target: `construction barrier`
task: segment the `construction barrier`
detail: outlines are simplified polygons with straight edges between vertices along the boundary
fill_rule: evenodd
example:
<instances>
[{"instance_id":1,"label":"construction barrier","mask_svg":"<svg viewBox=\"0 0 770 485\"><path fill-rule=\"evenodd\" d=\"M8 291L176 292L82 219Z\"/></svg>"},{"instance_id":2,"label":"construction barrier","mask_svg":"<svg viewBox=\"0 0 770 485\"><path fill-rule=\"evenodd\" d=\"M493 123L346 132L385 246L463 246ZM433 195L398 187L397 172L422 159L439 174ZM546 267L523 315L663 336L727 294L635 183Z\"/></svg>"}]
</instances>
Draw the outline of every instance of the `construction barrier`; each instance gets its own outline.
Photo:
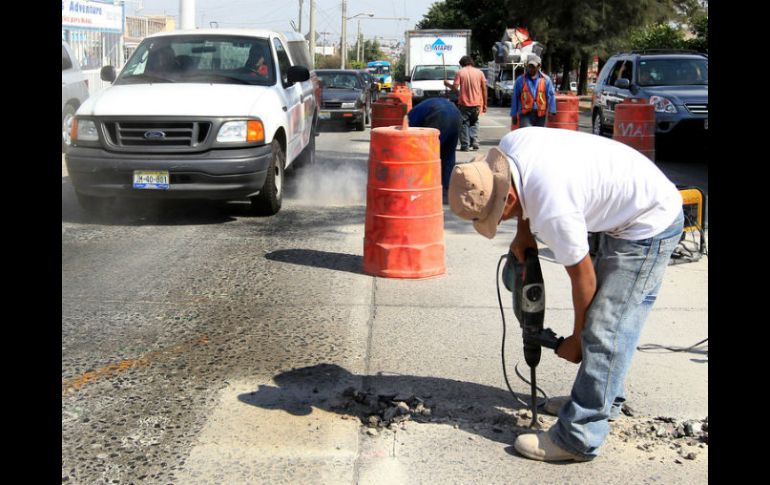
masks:
<instances>
[{"instance_id":1,"label":"construction barrier","mask_svg":"<svg viewBox=\"0 0 770 485\"><path fill-rule=\"evenodd\" d=\"M412 108L412 94L411 90L407 87L403 85L396 85L391 93L388 94L387 97L392 98L396 98L400 99L403 103L407 105L407 114Z\"/></svg>"},{"instance_id":2,"label":"construction barrier","mask_svg":"<svg viewBox=\"0 0 770 485\"><path fill-rule=\"evenodd\" d=\"M646 156L651 160L655 162L655 130L656 126L654 108L646 99L629 98L615 106L615 116L613 134L613 139L617 140L634 148Z\"/></svg>"},{"instance_id":3,"label":"construction barrier","mask_svg":"<svg viewBox=\"0 0 770 485\"><path fill-rule=\"evenodd\" d=\"M372 116L371 125L371 129L382 127L393 126L397 126L401 125L403 117L407 114L407 105L402 102L400 98L394 97L385 97L371 104L372 109L371 116Z\"/></svg>"},{"instance_id":4,"label":"construction barrier","mask_svg":"<svg viewBox=\"0 0 770 485\"><path fill-rule=\"evenodd\" d=\"M445 264L444 223L442 197L439 131L432 128L408 128L408 118L404 117L402 126L372 128L369 158L365 228L363 270L366 274L383 277L419 279L441 275L446 272Z\"/></svg>"},{"instance_id":5,"label":"construction barrier","mask_svg":"<svg viewBox=\"0 0 770 485\"><path fill-rule=\"evenodd\" d=\"M579 109L579 98L573 94L558 94L555 96L556 106L556 115L547 117L546 127L573 130L578 131Z\"/></svg>"}]
</instances>

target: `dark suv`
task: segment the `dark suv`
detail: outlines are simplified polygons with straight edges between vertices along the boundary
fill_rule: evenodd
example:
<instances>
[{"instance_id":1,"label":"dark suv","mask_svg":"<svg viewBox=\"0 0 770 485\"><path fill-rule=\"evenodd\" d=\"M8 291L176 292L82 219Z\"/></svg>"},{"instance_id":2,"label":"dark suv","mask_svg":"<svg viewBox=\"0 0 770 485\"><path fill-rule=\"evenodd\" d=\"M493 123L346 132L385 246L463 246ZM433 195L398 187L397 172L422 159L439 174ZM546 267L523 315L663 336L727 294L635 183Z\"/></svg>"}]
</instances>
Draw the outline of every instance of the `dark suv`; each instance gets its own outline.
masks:
<instances>
[{"instance_id":1,"label":"dark suv","mask_svg":"<svg viewBox=\"0 0 770 485\"><path fill-rule=\"evenodd\" d=\"M656 136L705 135L708 129L708 55L692 51L669 50L647 50L613 55L603 68L597 80L592 101L592 118L593 134L612 134L614 119L614 106L627 98L644 98L655 106L656 126Z\"/></svg>"}]
</instances>

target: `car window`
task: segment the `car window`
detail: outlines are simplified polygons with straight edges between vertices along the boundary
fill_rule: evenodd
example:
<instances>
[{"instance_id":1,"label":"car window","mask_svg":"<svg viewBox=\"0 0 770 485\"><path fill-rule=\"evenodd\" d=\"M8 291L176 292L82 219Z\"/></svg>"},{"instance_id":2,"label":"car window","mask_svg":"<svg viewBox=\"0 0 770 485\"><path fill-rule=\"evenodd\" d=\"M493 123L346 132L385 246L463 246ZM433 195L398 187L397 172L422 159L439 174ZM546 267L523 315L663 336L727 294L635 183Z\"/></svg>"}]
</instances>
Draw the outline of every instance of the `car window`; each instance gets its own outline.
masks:
<instances>
[{"instance_id":1,"label":"car window","mask_svg":"<svg viewBox=\"0 0 770 485\"><path fill-rule=\"evenodd\" d=\"M639 65L639 85L644 86L683 85L708 85L708 62L705 58L701 59L683 59L670 58L666 59L648 59L640 60Z\"/></svg>"},{"instance_id":2,"label":"car window","mask_svg":"<svg viewBox=\"0 0 770 485\"><path fill-rule=\"evenodd\" d=\"M126 64L115 84L142 84L158 82L205 83L225 83L271 85L275 83L275 69L267 39L245 37L201 36L185 35L187 36L169 36L147 39L139 45Z\"/></svg>"},{"instance_id":3,"label":"car window","mask_svg":"<svg viewBox=\"0 0 770 485\"><path fill-rule=\"evenodd\" d=\"M359 77L354 73L336 72L320 72L316 71L317 76L322 82L324 88L333 89L360 89L362 86Z\"/></svg>"},{"instance_id":4,"label":"car window","mask_svg":"<svg viewBox=\"0 0 770 485\"><path fill-rule=\"evenodd\" d=\"M309 51L305 41L290 41L288 44L289 53L291 54L291 58L295 61L295 65L299 65L305 67L309 70L312 70L313 68L309 54Z\"/></svg>"},{"instance_id":5,"label":"car window","mask_svg":"<svg viewBox=\"0 0 770 485\"><path fill-rule=\"evenodd\" d=\"M622 67L621 72L621 78L626 79L630 82L632 81L633 75L632 77L633 71L633 62L629 60L630 61L625 61Z\"/></svg>"},{"instance_id":6,"label":"car window","mask_svg":"<svg viewBox=\"0 0 770 485\"><path fill-rule=\"evenodd\" d=\"M281 72L281 76L282 82L284 86L288 84L288 70L291 65L287 54L282 43L278 38L274 38L273 43L275 47L279 65L279 68Z\"/></svg>"},{"instance_id":7,"label":"car window","mask_svg":"<svg viewBox=\"0 0 770 485\"><path fill-rule=\"evenodd\" d=\"M613 86L615 82L619 77L622 66L625 61L619 60L615 62L615 63L607 80L607 85Z\"/></svg>"},{"instance_id":8,"label":"car window","mask_svg":"<svg viewBox=\"0 0 770 485\"><path fill-rule=\"evenodd\" d=\"M72 62L64 46L62 46L62 70L71 69L73 66Z\"/></svg>"},{"instance_id":9,"label":"car window","mask_svg":"<svg viewBox=\"0 0 770 485\"><path fill-rule=\"evenodd\" d=\"M411 81L438 80L453 80L459 69L459 66L440 66L418 66L415 71Z\"/></svg>"},{"instance_id":10,"label":"car window","mask_svg":"<svg viewBox=\"0 0 770 485\"><path fill-rule=\"evenodd\" d=\"M613 86L618 79L626 79L631 80L632 67L632 63L628 61L619 60L614 67L611 74L607 84Z\"/></svg>"}]
</instances>

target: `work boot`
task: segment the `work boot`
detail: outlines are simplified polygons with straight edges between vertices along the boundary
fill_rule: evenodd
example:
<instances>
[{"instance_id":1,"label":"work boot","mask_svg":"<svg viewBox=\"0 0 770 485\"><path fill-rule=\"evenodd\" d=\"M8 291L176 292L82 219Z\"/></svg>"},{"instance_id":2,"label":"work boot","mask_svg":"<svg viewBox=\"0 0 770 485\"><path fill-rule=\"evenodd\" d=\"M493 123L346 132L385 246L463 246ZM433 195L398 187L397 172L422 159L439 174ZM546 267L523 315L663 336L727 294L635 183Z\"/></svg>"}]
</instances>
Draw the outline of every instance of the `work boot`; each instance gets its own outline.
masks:
<instances>
[{"instance_id":1,"label":"work boot","mask_svg":"<svg viewBox=\"0 0 770 485\"><path fill-rule=\"evenodd\" d=\"M479 147L478 143L472 143L470 147L470 149L476 151L477 149L478 151L480 147Z\"/></svg>"},{"instance_id":2,"label":"work boot","mask_svg":"<svg viewBox=\"0 0 770 485\"><path fill-rule=\"evenodd\" d=\"M461 146L460 151L466 152L469 151L469 147L467 146Z\"/></svg>"},{"instance_id":3,"label":"work boot","mask_svg":"<svg viewBox=\"0 0 770 485\"><path fill-rule=\"evenodd\" d=\"M561 448L554 443L547 432L539 432L535 434L525 434L519 435L514 443L514 448L522 455L528 458L540 461L577 461L575 462L589 461L590 459L572 453Z\"/></svg>"},{"instance_id":4,"label":"work boot","mask_svg":"<svg viewBox=\"0 0 770 485\"><path fill-rule=\"evenodd\" d=\"M570 396L556 396L549 399L543 408L543 411L548 414L554 416L558 416L560 409L570 400Z\"/></svg>"}]
</instances>

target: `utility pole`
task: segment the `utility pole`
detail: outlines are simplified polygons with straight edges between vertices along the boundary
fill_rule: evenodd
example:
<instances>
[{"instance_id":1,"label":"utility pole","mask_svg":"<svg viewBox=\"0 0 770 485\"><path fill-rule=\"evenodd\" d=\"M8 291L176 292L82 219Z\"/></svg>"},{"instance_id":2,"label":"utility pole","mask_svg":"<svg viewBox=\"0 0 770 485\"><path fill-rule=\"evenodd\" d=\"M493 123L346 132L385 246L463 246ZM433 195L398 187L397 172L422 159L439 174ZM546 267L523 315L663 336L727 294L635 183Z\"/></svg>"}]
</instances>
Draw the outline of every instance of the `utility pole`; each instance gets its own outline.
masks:
<instances>
[{"instance_id":1,"label":"utility pole","mask_svg":"<svg viewBox=\"0 0 770 485\"><path fill-rule=\"evenodd\" d=\"M304 0L299 0L299 23L298 21L299 26L298 28L300 35L302 31L302 16L303 4Z\"/></svg>"},{"instance_id":2,"label":"utility pole","mask_svg":"<svg viewBox=\"0 0 770 485\"><path fill-rule=\"evenodd\" d=\"M180 0L180 21L182 30L192 29L196 29L195 14L195 0Z\"/></svg>"},{"instance_id":3,"label":"utility pole","mask_svg":"<svg viewBox=\"0 0 770 485\"><path fill-rule=\"evenodd\" d=\"M347 0L342 0L342 23L340 53L341 51L341 69L345 69L347 52L346 45L346 30L347 4Z\"/></svg>"},{"instance_id":4,"label":"utility pole","mask_svg":"<svg viewBox=\"0 0 770 485\"><path fill-rule=\"evenodd\" d=\"M357 40L356 44L357 50L357 62L361 62L362 53L361 38L361 27L360 20L357 20L357 28L358 26L357 33Z\"/></svg>"},{"instance_id":5,"label":"utility pole","mask_svg":"<svg viewBox=\"0 0 770 485\"><path fill-rule=\"evenodd\" d=\"M310 38L311 66L313 69L315 66L315 47L316 43L315 38L316 34L315 29L315 0L310 0L310 18L309 16L310 29L309 34Z\"/></svg>"}]
</instances>

